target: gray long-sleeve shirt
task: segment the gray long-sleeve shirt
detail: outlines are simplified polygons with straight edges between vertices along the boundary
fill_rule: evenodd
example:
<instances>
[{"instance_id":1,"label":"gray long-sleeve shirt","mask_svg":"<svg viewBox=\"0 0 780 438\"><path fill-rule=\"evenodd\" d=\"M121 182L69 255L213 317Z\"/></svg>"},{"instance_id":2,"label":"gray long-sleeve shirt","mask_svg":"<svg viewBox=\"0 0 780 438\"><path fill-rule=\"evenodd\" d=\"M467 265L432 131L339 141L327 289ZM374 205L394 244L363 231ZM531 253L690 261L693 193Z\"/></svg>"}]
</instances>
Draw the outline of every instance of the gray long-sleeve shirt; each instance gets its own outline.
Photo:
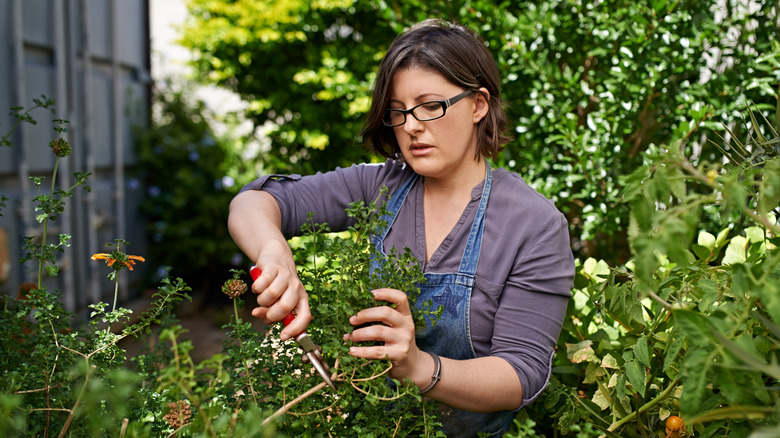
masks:
<instances>
[{"instance_id":1,"label":"gray long-sleeve shirt","mask_svg":"<svg viewBox=\"0 0 780 438\"><path fill-rule=\"evenodd\" d=\"M520 379L524 395L522 407L535 400L544 388L549 378L553 352L566 311L574 274L574 260L570 249L566 219L550 201L533 190L516 174L499 168L494 170L494 181L487 206L482 247L471 299L470 318L472 342L477 357L494 356L503 358L512 365ZM383 164L363 164L303 177L296 175L267 175L249 184L241 190L264 190L275 196L281 211L283 233L288 237L298 234L309 212L315 212L314 222L327 222L333 231L342 231L355 222L344 213L350 203L360 200L370 202L377 199L381 186L388 186L391 195L413 171L397 161L389 160ZM422 184L416 184L411 190L385 240L385 249L409 247L426 272L457 272L482 192L482 182L472 190L472 198L458 222L426 264Z\"/></svg>"}]
</instances>

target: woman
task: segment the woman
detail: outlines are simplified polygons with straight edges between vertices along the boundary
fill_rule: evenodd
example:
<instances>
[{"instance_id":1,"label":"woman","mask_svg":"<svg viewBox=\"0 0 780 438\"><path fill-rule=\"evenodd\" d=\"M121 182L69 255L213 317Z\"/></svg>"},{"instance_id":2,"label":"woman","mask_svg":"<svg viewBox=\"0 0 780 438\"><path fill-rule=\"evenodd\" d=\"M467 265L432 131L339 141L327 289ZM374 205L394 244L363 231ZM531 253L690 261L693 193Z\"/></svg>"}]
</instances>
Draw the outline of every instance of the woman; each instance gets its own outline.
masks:
<instances>
[{"instance_id":1,"label":"woman","mask_svg":"<svg viewBox=\"0 0 780 438\"><path fill-rule=\"evenodd\" d=\"M316 222L327 222L335 232L352 224L344 211L351 202L376 200L383 185L390 189L391 224L373 240L379 250L408 247L420 262L427 280L419 297L445 307L437 325L416 332L405 292L386 288L374 291L375 298L395 305L366 308L349 319L353 326L381 322L359 328L343 337L356 345L349 350L354 357L391 359L393 379L409 378L425 395L442 403L444 431L449 436L475 436L480 431L500 436L508 429L517 410L535 400L548 381L554 348L570 296L574 271L565 218L552 203L531 189L519 176L503 169L492 169L486 159L495 157L508 139L503 134L506 122L502 107L496 63L478 36L465 27L428 19L395 39L379 66L371 109L362 133L365 143L388 160L382 165L359 165L304 177L269 175L249 184L230 204L229 228L236 243L264 273L252 284L259 305L252 314L270 325L295 310L297 318L281 332L285 340L303 331L310 321L308 297L298 277L287 238L298 232L308 212L315 212ZM370 341L379 341L375 346L361 346Z\"/></svg>"}]
</instances>

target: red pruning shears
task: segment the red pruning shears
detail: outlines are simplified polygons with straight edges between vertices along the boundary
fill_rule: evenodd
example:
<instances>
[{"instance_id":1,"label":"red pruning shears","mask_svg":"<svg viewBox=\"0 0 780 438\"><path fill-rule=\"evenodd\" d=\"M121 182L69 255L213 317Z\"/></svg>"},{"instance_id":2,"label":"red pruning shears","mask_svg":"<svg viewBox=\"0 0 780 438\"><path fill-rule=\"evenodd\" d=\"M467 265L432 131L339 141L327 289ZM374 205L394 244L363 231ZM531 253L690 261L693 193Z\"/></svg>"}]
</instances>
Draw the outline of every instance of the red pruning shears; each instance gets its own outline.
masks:
<instances>
[{"instance_id":1,"label":"red pruning shears","mask_svg":"<svg viewBox=\"0 0 780 438\"><path fill-rule=\"evenodd\" d=\"M293 338L304 353L302 359L304 363L311 363L319 374L330 388L336 391L336 387L330 376L330 369L326 362L322 359L321 350L313 341L305 331ZM257 280L262 272L260 268L252 266L249 272L253 280ZM291 312L284 318L282 322L286 326L295 319L295 314Z\"/></svg>"}]
</instances>

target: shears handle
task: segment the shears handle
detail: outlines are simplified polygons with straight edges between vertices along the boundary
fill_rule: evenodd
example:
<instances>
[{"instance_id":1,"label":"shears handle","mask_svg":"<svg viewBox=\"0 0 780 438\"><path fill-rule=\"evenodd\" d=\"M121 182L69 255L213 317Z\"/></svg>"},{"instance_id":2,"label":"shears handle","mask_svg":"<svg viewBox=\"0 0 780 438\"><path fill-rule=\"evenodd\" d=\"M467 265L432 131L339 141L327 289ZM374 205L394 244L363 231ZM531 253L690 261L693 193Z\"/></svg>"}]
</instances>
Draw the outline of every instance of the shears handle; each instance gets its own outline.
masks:
<instances>
[{"instance_id":1,"label":"shears handle","mask_svg":"<svg viewBox=\"0 0 780 438\"><path fill-rule=\"evenodd\" d=\"M251 278L255 281L261 276L262 270L256 266L253 265L249 271ZM286 316L282 321L285 327L289 325L295 318L295 314L292 312Z\"/></svg>"}]
</instances>

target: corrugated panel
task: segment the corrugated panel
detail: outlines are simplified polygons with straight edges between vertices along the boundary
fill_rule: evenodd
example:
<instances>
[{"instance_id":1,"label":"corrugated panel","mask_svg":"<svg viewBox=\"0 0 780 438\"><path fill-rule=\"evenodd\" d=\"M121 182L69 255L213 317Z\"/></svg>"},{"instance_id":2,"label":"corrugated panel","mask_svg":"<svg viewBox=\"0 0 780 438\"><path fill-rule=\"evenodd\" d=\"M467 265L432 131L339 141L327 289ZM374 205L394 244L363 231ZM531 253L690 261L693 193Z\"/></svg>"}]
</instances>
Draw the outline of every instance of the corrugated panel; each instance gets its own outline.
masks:
<instances>
[{"instance_id":1,"label":"corrugated panel","mask_svg":"<svg viewBox=\"0 0 780 438\"><path fill-rule=\"evenodd\" d=\"M45 280L46 287L60 290L67 308L78 312L98 299L107 300L113 295L113 285L107 283L105 266L89 260L91 253L105 251L105 244L117 238L143 238L143 225L133 220L142 190L126 176L125 169L135 163L131 124L140 122L138 117L130 118L128 114L144 116L148 111L149 63L148 0L0 0L0 135L4 135L14 121L6 115L12 106L32 107L32 99L44 95L57 100L56 117L70 121L68 137L74 154L62 162L58 176L60 189L74 183L70 175L75 171L93 171L91 194L79 190L69 202L64 215L53 227L54 231L73 234L72 241L59 262L63 269L59 277ZM20 256L19 245L24 235L41 234L29 199L34 193L27 180L27 175L50 175L55 159L47 144L54 136L50 112L38 110L32 115L40 122L35 127L24 125L13 136L14 148L0 148L0 194L10 198L0 216L0 292L14 293L19 282L36 279L33 262L22 268L17 262ZM134 253L143 253L143 241L132 241Z\"/></svg>"}]
</instances>

